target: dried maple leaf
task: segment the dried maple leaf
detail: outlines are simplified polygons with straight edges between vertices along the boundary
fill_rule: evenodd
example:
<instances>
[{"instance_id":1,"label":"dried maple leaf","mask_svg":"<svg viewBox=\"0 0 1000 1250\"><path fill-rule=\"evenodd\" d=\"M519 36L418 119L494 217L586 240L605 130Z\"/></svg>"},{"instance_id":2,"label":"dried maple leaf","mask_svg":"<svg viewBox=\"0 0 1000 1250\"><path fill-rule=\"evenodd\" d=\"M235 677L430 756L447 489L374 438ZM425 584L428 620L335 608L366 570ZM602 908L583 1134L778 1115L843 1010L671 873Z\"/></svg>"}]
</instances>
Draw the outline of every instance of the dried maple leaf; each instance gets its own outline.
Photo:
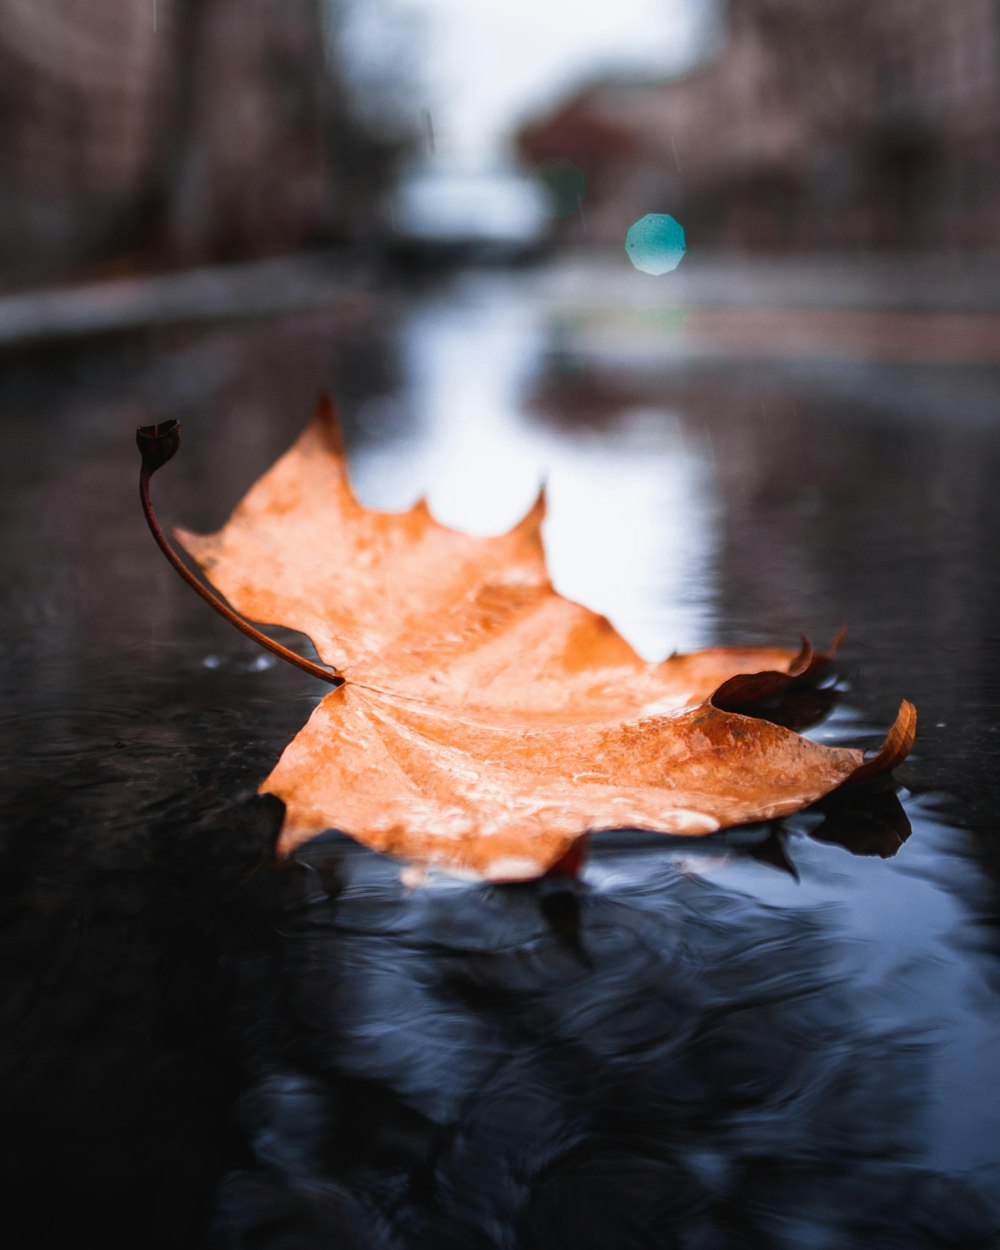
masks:
<instances>
[{"instance_id":1,"label":"dried maple leaf","mask_svg":"<svg viewBox=\"0 0 1000 1250\"><path fill-rule=\"evenodd\" d=\"M606 618L560 596L549 579L540 533L543 499L511 531L489 539L470 536L438 524L423 501L398 514L368 509L355 500L333 411L325 401L299 440L251 489L223 529L208 537L177 530L178 539L237 610L255 620L303 631L345 680L320 702L261 787L287 805L278 851L285 853L331 827L399 859L502 881L535 877L570 859L587 831L636 827L686 836L783 816L806 806L845 782L894 767L912 746L916 714L906 702L880 754L865 763L859 750L823 747L785 728L734 710L808 673L817 662L810 649L712 648L650 664L642 660Z\"/></svg>"}]
</instances>

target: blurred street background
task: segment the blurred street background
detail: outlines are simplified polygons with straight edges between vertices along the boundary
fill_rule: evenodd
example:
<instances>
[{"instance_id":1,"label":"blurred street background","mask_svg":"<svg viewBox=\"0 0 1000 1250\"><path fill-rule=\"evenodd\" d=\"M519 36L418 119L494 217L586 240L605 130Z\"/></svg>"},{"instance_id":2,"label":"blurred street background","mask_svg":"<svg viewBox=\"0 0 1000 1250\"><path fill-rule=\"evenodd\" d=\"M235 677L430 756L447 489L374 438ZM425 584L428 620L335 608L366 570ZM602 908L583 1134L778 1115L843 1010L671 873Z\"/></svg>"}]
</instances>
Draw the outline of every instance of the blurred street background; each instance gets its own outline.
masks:
<instances>
[{"instance_id":1,"label":"blurred street background","mask_svg":"<svg viewBox=\"0 0 1000 1250\"><path fill-rule=\"evenodd\" d=\"M418 259L576 255L591 261L620 253L627 225L648 212L669 212L686 226L691 254L740 259L824 258L789 295L817 300L847 258L895 258L849 297L902 307L985 302L996 272L979 268L1000 249L999 16L994 0L918 0L867 5L858 0L626 0L610 9L513 2L497 12L451 0L200 0L130 0L126 3L2 0L0 7L0 280L3 294L121 275L146 275L305 252ZM946 258L923 290L907 279L913 254ZM760 263L727 282L730 297L752 288ZM827 298L841 300L844 288L834 279Z\"/></svg>"},{"instance_id":2,"label":"blurred street background","mask_svg":"<svg viewBox=\"0 0 1000 1250\"><path fill-rule=\"evenodd\" d=\"M983 407L982 371L1000 365L1000 11L995 0L923 0L869 5L853 0L628 0L607 9L516 1L498 10L454 0L129 0L127 4L0 1L0 351L199 323L350 305L375 297L386 311L404 284L476 270L485 296L500 271L521 276L514 302L537 311L544 349L600 367L656 372L677 359L705 358L970 366L948 382L960 407ZM679 271L655 282L634 271L622 251L628 227L648 213L670 213L686 230L688 253Z\"/></svg>"}]
</instances>

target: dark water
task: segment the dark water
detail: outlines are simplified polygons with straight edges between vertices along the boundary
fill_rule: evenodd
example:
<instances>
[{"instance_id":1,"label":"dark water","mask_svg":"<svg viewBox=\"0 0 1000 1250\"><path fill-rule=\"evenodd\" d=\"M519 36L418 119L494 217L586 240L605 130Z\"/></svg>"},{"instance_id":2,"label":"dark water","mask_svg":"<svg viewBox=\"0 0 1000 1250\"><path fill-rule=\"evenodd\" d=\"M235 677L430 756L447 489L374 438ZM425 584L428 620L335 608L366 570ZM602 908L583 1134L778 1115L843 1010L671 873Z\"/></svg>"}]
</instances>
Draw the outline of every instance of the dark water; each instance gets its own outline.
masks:
<instances>
[{"instance_id":1,"label":"dark water","mask_svg":"<svg viewBox=\"0 0 1000 1250\"><path fill-rule=\"evenodd\" d=\"M0 850L3 1005L0 1064L4 1244L45 1247L85 1238L142 1246L619 1248L982 1247L1000 1245L1000 945L997 931L1000 597L997 563L1000 433L981 400L1000 391L989 370L649 359L626 367L579 354L540 278L496 278L408 296L376 293L351 321L323 314L239 328L187 331L9 361L0 379L3 647L0 704L5 812ZM253 791L321 693L307 676L273 663L207 611L158 560L135 502L135 424L172 415L184 421L183 453L156 481L163 518L211 528L292 437L324 384L340 398L360 494L371 504L402 507L427 486L441 519L481 531L509 525L546 476L551 504L547 535L558 586L609 614L648 656L712 642L825 640L849 624L830 712L813 732L830 742L874 743L904 696L920 708L919 745L892 795L705 840L602 834L579 881L496 888L440 880L408 892L393 865L332 834L280 871L268 857L278 813Z\"/></svg>"}]
</instances>

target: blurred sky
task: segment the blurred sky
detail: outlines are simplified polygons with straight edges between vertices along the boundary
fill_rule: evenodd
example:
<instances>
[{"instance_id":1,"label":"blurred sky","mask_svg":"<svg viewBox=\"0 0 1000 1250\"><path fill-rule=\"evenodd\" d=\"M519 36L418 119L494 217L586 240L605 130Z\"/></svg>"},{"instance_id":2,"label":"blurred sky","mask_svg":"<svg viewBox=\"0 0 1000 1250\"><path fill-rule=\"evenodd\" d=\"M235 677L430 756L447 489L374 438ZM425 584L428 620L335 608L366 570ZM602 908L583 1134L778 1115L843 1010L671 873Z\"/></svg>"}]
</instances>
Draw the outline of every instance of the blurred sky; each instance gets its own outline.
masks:
<instances>
[{"instance_id":1,"label":"blurred sky","mask_svg":"<svg viewBox=\"0 0 1000 1250\"><path fill-rule=\"evenodd\" d=\"M586 0L369 0L356 6L347 24L348 56L364 66L377 61L389 45L408 44L416 107L429 111L436 158L464 165L492 165L502 158L510 134L521 121L548 106L572 88L605 73L627 71L664 75L682 69L696 58L717 7L714 0L612 0L608 3L591 3Z\"/></svg>"}]
</instances>

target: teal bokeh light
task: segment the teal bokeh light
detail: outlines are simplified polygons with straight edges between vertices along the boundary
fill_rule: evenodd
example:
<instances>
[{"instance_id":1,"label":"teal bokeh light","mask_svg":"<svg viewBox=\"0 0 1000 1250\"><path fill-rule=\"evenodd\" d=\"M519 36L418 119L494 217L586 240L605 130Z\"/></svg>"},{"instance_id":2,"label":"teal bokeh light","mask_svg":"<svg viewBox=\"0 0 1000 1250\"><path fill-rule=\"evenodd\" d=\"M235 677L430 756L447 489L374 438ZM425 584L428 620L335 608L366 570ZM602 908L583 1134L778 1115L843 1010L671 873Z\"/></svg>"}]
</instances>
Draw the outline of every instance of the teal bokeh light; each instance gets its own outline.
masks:
<instances>
[{"instance_id":1,"label":"teal bokeh light","mask_svg":"<svg viewBox=\"0 0 1000 1250\"><path fill-rule=\"evenodd\" d=\"M650 213L636 221L629 229L626 236L625 249L635 269L658 276L676 269L686 251L686 241L684 229L674 218L666 214Z\"/></svg>"},{"instance_id":2,"label":"teal bokeh light","mask_svg":"<svg viewBox=\"0 0 1000 1250\"><path fill-rule=\"evenodd\" d=\"M579 211L584 198L585 188L585 180L582 171L570 160L563 158L549 158L536 165L531 171L531 175L543 188L547 196L551 216L561 218L568 217Z\"/></svg>"}]
</instances>

